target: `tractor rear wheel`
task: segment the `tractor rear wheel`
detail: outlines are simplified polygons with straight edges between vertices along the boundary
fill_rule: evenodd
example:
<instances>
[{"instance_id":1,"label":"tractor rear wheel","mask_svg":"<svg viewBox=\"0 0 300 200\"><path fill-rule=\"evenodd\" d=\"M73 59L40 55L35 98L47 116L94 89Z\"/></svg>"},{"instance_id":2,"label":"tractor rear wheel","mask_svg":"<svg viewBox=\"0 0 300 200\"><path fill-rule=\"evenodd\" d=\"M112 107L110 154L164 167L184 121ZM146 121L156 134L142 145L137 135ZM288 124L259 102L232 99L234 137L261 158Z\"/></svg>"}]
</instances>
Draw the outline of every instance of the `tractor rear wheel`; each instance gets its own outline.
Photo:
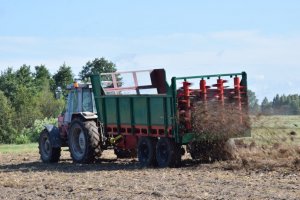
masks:
<instances>
[{"instance_id":1,"label":"tractor rear wheel","mask_svg":"<svg viewBox=\"0 0 300 200\"><path fill-rule=\"evenodd\" d=\"M41 133L39 139L39 152L41 159L44 163L56 163L59 161L61 154L61 148L59 147L55 148L51 142L50 135L47 129L44 129Z\"/></svg>"},{"instance_id":2,"label":"tractor rear wheel","mask_svg":"<svg viewBox=\"0 0 300 200\"><path fill-rule=\"evenodd\" d=\"M181 146L175 143L175 141L171 139L167 138L160 138L157 143L156 146L156 158L158 166L163 168L166 167L175 167L180 166L181 162Z\"/></svg>"},{"instance_id":3,"label":"tractor rear wheel","mask_svg":"<svg viewBox=\"0 0 300 200\"><path fill-rule=\"evenodd\" d=\"M68 135L69 147L71 155L71 156L74 162L79 163L91 163L95 161L96 156L100 156L102 152L100 146L100 136L96 122L92 121L89 121L83 122L77 119L76 119L71 123L70 130Z\"/></svg>"},{"instance_id":4,"label":"tractor rear wheel","mask_svg":"<svg viewBox=\"0 0 300 200\"><path fill-rule=\"evenodd\" d=\"M156 143L155 139L148 137L143 137L139 138L137 149L138 153L138 159L141 167L148 167L155 166L156 164L155 151L155 147Z\"/></svg>"}]
</instances>

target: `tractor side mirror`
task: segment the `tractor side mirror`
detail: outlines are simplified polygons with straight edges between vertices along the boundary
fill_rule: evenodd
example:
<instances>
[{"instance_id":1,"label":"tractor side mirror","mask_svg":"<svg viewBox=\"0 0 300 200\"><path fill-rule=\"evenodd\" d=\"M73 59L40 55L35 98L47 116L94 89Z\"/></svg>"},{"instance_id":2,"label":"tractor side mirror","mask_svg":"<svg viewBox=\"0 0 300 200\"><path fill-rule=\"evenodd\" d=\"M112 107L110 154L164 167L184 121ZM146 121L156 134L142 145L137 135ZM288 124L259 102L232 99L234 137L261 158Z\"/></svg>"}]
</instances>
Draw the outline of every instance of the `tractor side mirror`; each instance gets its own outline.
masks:
<instances>
[{"instance_id":1,"label":"tractor side mirror","mask_svg":"<svg viewBox=\"0 0 300 200\"><path fill-rule=\"evenodd\" d=\"M60 99L62 95L62 91L61 87L57 87L55 91L55 97L56 99Z\"/></svg>"}]
</instances>

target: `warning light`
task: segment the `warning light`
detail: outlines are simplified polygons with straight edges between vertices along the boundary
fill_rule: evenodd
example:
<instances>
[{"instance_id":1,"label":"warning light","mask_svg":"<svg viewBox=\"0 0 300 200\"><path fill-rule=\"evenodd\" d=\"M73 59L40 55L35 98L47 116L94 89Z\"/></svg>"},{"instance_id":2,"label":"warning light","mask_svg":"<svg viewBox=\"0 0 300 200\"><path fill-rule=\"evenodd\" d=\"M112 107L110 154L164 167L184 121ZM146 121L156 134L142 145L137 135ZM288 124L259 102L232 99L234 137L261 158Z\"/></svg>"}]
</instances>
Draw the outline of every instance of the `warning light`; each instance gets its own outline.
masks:
<instances>
[{"instance_id":1,"label":"warning light","mask_svg":"<svg viewBox=\"0 0 300 200\"><path fill-rule=\"evenodd\" d=\"M74 82L73 86L75 87L73 88L78 88L79 86L78 82Z\"/></svg>"}]
</instances>

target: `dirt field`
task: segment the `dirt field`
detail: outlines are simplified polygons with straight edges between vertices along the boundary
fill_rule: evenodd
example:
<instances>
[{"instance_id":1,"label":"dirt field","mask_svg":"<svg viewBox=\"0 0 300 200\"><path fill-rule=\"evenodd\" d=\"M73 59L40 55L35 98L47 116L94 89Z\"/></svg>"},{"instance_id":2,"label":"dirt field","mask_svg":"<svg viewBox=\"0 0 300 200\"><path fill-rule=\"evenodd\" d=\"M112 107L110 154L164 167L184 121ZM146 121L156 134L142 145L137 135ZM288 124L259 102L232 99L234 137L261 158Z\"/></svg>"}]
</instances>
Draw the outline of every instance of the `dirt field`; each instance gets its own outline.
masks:
<instances>
[{"instance_id":1,"label":"dirt field","mask_svg":"<svg viewBox=\"0 0 300 200\"><path fill-rule=\"evenodd\" d=\"M36 152L24 153L4 153L0 154L0 199L299 199L300 195L300 164L293 158L289 158L280 162L271 162L267 158L267 162L259 162L252 160L238 159L233 161L219 162L212 164L202 164L191 161L188 157L184 157L183 168L171 169L140 169L136 160L129 159L125 160L116 160L111 150L106 152L102 159L95 164L89 165L83 165L73 164L69 157L69 152L63 152L62 161L58 164L44 164L39 161L39 157Z\"/></svg>"}]
</instances>

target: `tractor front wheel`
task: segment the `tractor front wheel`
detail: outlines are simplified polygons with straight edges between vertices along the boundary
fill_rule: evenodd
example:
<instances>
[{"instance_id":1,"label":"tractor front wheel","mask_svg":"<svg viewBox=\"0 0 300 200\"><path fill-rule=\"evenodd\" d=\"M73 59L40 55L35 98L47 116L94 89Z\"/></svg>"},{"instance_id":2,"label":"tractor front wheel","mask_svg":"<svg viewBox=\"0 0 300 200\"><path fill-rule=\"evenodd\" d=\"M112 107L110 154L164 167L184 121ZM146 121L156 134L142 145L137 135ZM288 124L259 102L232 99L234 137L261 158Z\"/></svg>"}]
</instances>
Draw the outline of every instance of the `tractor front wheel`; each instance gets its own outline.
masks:
<instances>
[{"instance_id":1,"label":"tractor front wheel","mask_svg":"<svg viewBox=\"0 0 300 200\"><path fill-rule=\"evenodd\" d=\"M69 147L71 155L72 158L74 162L79 163L93 163L96 157L97 156L101 155L100 140L100 136L96 122L92 121L89 121L83 122L77 119L75 119L71 124L70 130L68 135Z\"/></svg>"},{"instance_id":2,"label":"tractor front wheel","mask_svg":"<svg viewBox=\"0 0 300 200\"><path fill-rule=\"evenodd\" d=\"M149 167L154 166L156 165L155 152L155 147L156 143L155 139L148 137L143 137L139 138L137 149L138 155L138 159L141 167Z\"/></svg>"},{"instance_id":3,"label":"tractor front wheel","mask_svg":"<svg viewBox=\"0 0 300 200\"><path fill-rule=\"evenodd\" d=\"M59 161L61 154L61 148L59 147L55 148L51 142L50 135L47 129L44 129L41 133L39 139L39 152L41 159L44 163L56 163Z\"/></svg>"}]
</instances>

